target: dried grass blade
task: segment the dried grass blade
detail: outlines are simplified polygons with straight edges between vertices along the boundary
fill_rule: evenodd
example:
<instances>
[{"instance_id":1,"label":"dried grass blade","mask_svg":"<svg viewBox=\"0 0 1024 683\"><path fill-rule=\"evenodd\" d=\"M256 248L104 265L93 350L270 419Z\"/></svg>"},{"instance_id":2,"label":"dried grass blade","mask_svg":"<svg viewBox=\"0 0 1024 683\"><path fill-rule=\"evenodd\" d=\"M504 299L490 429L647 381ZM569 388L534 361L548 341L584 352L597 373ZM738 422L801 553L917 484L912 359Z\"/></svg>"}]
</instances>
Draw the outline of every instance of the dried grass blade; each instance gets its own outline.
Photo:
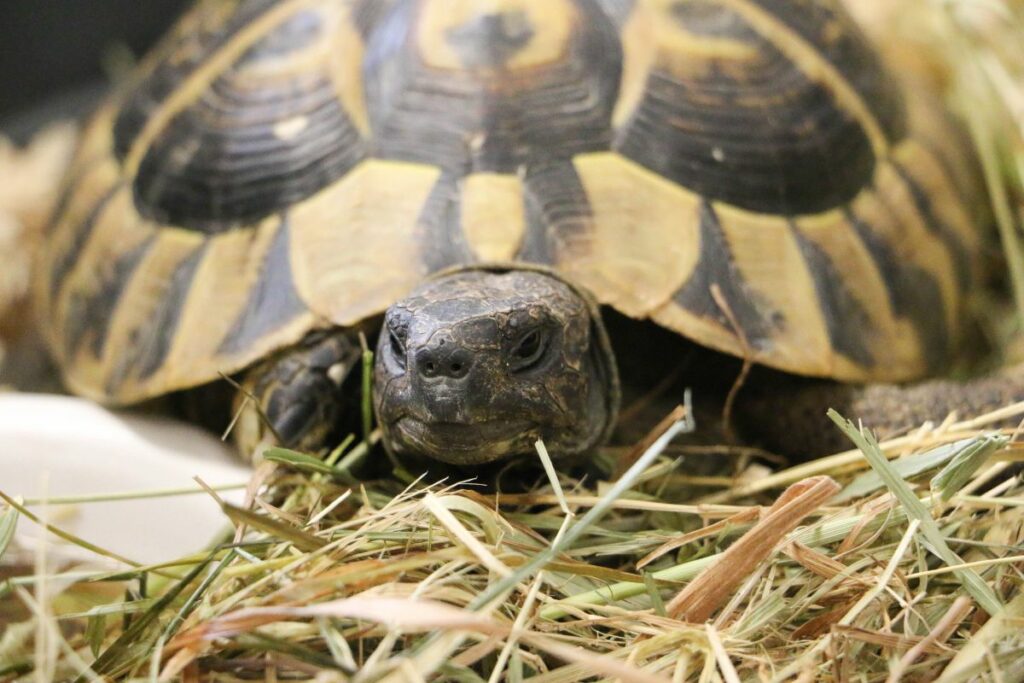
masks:
<instances>
[{"instance_id":1,"label":"dried grass blade","mask_svg":"<svg viewBox=\"0 0 1024 683\"><path fill-rule=\"evenodd\" d=\"M864 628L840 624L833 627L833 633L853 640L876 645L890 649L911 651L914 647L920 647L919 652L928 652L932 654L944 654L949 652L940 646L933 643L924 643L924 638L917 636L908 636L896 633L882 633Z\"/></svg>"},{"instance_id":2,"label":"dried grass blade","mask_svg":"<svg viewBox=\"0 0 1024 683\"><path fill-rule=\"evenodd\" d=\"M892 668L885 683L898 683L906 669L910 666L923 654L931 648L946 641L956 628L959 623L968 616L973 609L972 601L967 596L959 596L932 630L901 657L898 663Z\"/></svg>"},{"instance_id":3,"label":"dried grass blade","mask_svg":"<svg viewBox=\"0 0 1024 683\"><path fill-rule=\"evenodd\" d=\"M283 464L305 472L331 475L336 472L335 468L320 459L307 454L280 447L271 447L264 451L263 456L265 461Z\"/></svg>"},{"instance_id":4,"label":"dried grass blade","mask_svg":"<svg viewBox=\"0 0 1024 683\"><path fill-rule=\"evenodd\" d=\"M130 627L123 631L119 637L98 657L92 665L93 671L102 676L114 677L118 673L128 670L148 657L150 647L159 635L151 629L160 616L205 569L215 556L211 553L205 560L196 564L189 573L158 598L151 608L132 622Z\"/></svg>"},{"instance_id":5,"label":"dried grass blade","mask_svg":"<svg viewBox=\"0 0 1024 683\"><path fill-rule=\"evenodd\" d=\"M853 605L852 601L838 604L838 606L818 615L804 623L792 632L791 636L792 640L812 640L831 630L833 626L837 624L850 609Z\"/></svg>"},{"instance_id":6,"label":"dried grass blade","mask_svg":"<svg viewBox=\"0 0 1024 683\"><path fill-rule=\"evenodd\" d=\"M888 585L896 571L912 541L920 524L919 520L912 519L900 542L875 585L861 597L842 617L834 628L851 625L854 621L878 596ZM777 683L790 680L799 673L808 671L814 666L818 657L832 645L832 634L826 634L781 670L776 672L771 680Z\"/></svg>"},{"instance_id":7,"label":"dried grass blade","mask_svg":"<svg viewBox=\"0 0 1024 683\"><path fill-rule=\"evenodd\" d=\"M727 529L731 526L744 524L752 522L758 518L760 512L758 508L750 508L724 519L670 540L649 553L637 563L637 569L641 569L665 554L697 540L717 534Z\"/></svg>"},{"instance_id":8,"label":"dried grass blade","mask_svg":"<svg viewBox=\"0 0 1024 683\"><path fill-rule=\"evenodd\" d=\"M236 552L233 548L218 563L193 592L162 631L160 637L160 641L165 641L172 637L210 587L225 568L229 566L236 556Z\"/></svg>"},{"instance_id":9,"label":"dried grass blade","mask_svg":"<svg viewBox=\"0 0 1024 683\"><path fill-rule=\"evenodd\" d=\"M1009 438L995 435L984 435L973 440L957 451L953 458L932 479L930 483L932 491L938 494L942 501L947 501L960 491L978 469L1009 442Z\"/></svg>"},{"instance_id":10,"label":"dried grass blade","mask_svg":"<svg viewBox=\"0 0 1024 683\"><path fill-rule=\"evenodd\" d=\"M832 558L816 551L794 540L785 547L784 552L807 570L826 579L830 579L843 574L848 570L847 566ZM856 579L848 579L848 581L856 581Z\"/></svg>"},{"instance_id":11,"label":"dried grass blade","mask_svg":"<svg viewBox=\"0 0 1024 683\"><path fill-rule=\"evenodd\" d=\"M922 533L931 551L950 566L964 564L962 560L950 549L941 530L924 503L917 497L881 451L877 442L871 434L860 430L831 408L827 414L864 454L873 469L878 472L888 488L907 512L909 517L920 521ZM997 595L979 575L970 568L961 568L954 573L979 605L992 617L1003 608Z\"/></svg>"},{"instance_id":12,"label":"dried grass blade","mask_svg":"<svg viewBox=\"0 0 1024 683\"><path fill-rule=\"evenodd\" d=\"M560 508L565 515L570 516L573 514L567 505L563 491L551 458L543 440L539 439L535 443L535 449L541 461L546 474L548 478L555 496L558 499Z\"/></svg>"},{"instance_id":13,"label":"dried grass blade","mask_svg":"<svg viewBox=\"0 0 1024 683\"><path fill-rule=\"evenodd\" d=\"M245 608L214 618L187 634L177 645L197 639L209 640L226 637L232 637L270 623L300 618L344 618L364 620L409 632L420 632L436 630L468 630L481 633L506 634L508 628L483 615L460 609L436 600L363 595L306 606L261 607Z\"/></svg>"},{"instance_id":14,"label":"dried grass blade","mask_svg":"<svg viewBox=\"0 0 1024 683\"><path fill-rule=\"evenodd\" d=\"M368 442L373 429L374 413L372 403L373 393L372 389L374 361L374 351L369 348L365 334L360 330L359 337L361 352L361 406L362 432L364 441ZM345 372L346 376L351 368Z\"/></svg>"},{"instance_id":15,"label":"dried grass blade","mask_svg":"<svg viewBox=\"0 0 1024 683\"><path fill-rule=\"evenodd\" d=\"M667 608L670 615L693 623L705 622L724 603L736 588L804 518L815 511L841 488L832 478L822 476L809 479L790 486L769 510L764 518L720 555L718 561L706 569L669 602Z\"/></svg>"},{"instance_id":16,"label":"dried grass blade","mask_svg":"<svg viewBox=\"0 0 1024 683\"><path fill-rule=\"evenodd\" d=\"M77 505L99 503L108 503L116 501L143 500L149 500L170 497L179 497L203 494L208 495L209 491L222 492L241 490L247 487L248 483L235 483L214 485L207 488L202 487L138 490L63 496L54 496L46 498L25 498L22 502L27 506L46 504L55 505Z\"/></svg>"},{"instance_id":17,"label":"dried grass blade","mask_svg":"<svg viewBox=\"0 0 1024 683\"><path fill-rule=\"evenodd\" d=\"M432 492L428 492L425 496L423 501L424 505L444 527L486 567L500 576L505 577L509 576L512 572L510 568L499 560L475 537L464 526L438 499Z\"/></svg>"},{"instance_id":18,"label":"dried grass blade","mask_svg":"<svg viewBox=\"0 0 1024 683\"><path fill-rule=\"evenodd\" d=\"M976 633L967 642L942 672L936 683L960 683L964 681L986 679L985 673L994 674L991 668L993 662L990 658L993 653L998 653L997 658L1004 668L1003 680L1024 680L1024 629L1021 624L1024 619L1024 590L1021 590L1006 606L1002 611L991 619ZM1018 677L1011 679L1012 672L1016 672Z\"/></svg>"},{"instance_id":19,"label":"dried grass blade","mask_svg":"<svg viewBox=\"0 0 1024 683\"><path fill-rule=\"evenodd\" d=\"M597 653L582 648L565 645L554 640L530 633L522 635L522 640L543 651L567 662L580 665L595 674L618 679L624 683L668 683L668 679L646 672L630 664L618 660L610 656Z\"/></svg>"},{"instance_id":20,"label":"dried grass blade","mask_svg":"<svg viewBox=\"0 0 1024 683\"><path fill-rule=\"evenodd\" d=\"M642 439L627 451L616 463L612 478L621 479L654 444L658 439L662 435L676 423L690 417L688 409L683 406L678 406L667 415Z\"/></svg>"},{"instance_id":21,"label":"dried grass blade","mask_svg":"<svg viewBox=\"0 0 1024 683\"><path fill-rule=\"evenodd\" d=\"M980 441L991 440L990 436L976 437L942 445L920 453L901 458L892 462L893 466L902 477L909 478L945 465L967 449ZM886 486L877 472L870 470L861 474L846 486L831 502L834 504L864 497Z\"/></svg>"},{"instance_id":22,"label":"dried grass blade","mask_svg":"<svg viewBox=\"0 0 1024 683\"><path fill-rule=\"evenodd\" d=\"M525 630L527 622L532 616L534 605L544 579L544 572L540 571L536 576L528 592L523 604L512 626L512 631L501 650L494 668L487 683L498 683L521 634Z\"/></svg>"},{"instance_id":23,"label":"dried grass blade","mask_svg":"<svg viewBox=\"0 0 1024 683\"><path fill-rule=\"evenodd\" d=\"M98 555L137 568L142 566L141 564L118 554L95 545L58 527L45 522L17 501L0 490L0 498L12 508L23 516L52 534L62 539Z\"/></svg>"},{"instance_id":24,"label":"dried grass blade","mask_svg":"<svg viewBox=\"0 0 1024 683\"><path fill-rule=\"evenodd\" d=\"M543 567L576 541L611 509L614 502L630 488L640 476L678 434L694 429L687 395L687 407L679 406L670 415L675 419L655 438L645 439L651 444L626 472L605 494L599 502L577 521L559 538L512 574L501 581L494 583L471 603L470 609L478 609L510 590L517 584ZM656 429L661 429L667 422L663 421Z\"/></svg>"},{"instance_id":25,"label":"dried grass blade","mask_svg":"<svg viewBox=\"0 0 1024 683\"><path fill-rule=\"evenodd\" d=\"M644 576L625 571L579 561L556 559L548 563L546 568L553 572L566 573L576 576L593 578L606 583L614 583L619 582L636 583L644 580ZM530 556L510 556L505 559L505 563L512 568L518 568L531 560Z\"/></svg>"},{"instance_id":26,"label":"dried grass blade","mask_svg":"<svg viewBox=\"0 0 1024 683\"><path fill-rule=\"evenodd\" d=\"M1014 556L997 557L995 558L936 568L936 569L920 571L907 574L907 578L919 578L925 576L929 576L955 572L961 569L980 567L987 567L1004 564L1011 564L1024 563L1024 555L1012 555Z\"/></svg>"},{"instance_id":27,"label":"dried grass blade","mask_svg":"<svg viewBox=\"0 0 1024 683\"><path fill-rule=\"evenodd\" d=\"M327 541L284 522L252 511L229 504L224 504L221 509L236 524L251 527L277 538L291 542L299 549L309 553L326 546Z\"/></svg>"},{"instance_id":28,"label":"dried grass blade","mask_svg":"<svg viewBox=\"0 0 1024 683\"><path fill-rule=\"evenodd\" d=\"M723 678L728 683L740 683L740 679L736 670L725 648L717 631L711 623L706 623L705 628L709 642Z\"/></svg>"},{"instance_id":29,"label":"dried grass blade","mask_svg":"<svg viewBox=\"0 0 1024 683\"><path fill-rule=\"evenodd\" d=\"M858 528L876 530L891 527L906 521L906 511L898 507L885 516L872 512L828 521L822 524L799 529L791 534L790 540L807 545L818 546L837 542L849 537ZM575 594L544 607L540 613L543 619L559 619L567 616L566 606L579 606L604 605L640 595L645 591L645 583L624 581L593 590ZM719 553L654 572L650 574L658 581L686 581L692 579L722 557Z\"/></svg>"}]
</instances>

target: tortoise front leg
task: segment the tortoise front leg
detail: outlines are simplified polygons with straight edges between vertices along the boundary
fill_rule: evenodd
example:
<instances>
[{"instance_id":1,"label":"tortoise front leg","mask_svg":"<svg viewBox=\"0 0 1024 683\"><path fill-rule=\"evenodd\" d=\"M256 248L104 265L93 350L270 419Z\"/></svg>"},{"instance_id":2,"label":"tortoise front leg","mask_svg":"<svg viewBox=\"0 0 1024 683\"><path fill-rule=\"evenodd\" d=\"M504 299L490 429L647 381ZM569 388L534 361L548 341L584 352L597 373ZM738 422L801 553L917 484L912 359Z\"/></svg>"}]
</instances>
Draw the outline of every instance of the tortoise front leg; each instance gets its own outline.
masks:
<instances>
[{"instance_id":1,"label":"tortoise front leg","mask_svg":"<svg viewBox=\"0 0 1024 683\"><path fill-rule=\"evenodd\" d=\"M304 451L315 452L330 445L330 440L339 436L347 407L355 403L342 389L345 380L359 363L361 357L360 344L350 329L314 333L295 346L247 371L242 379L242 390L236 394L235 408L238 419L233 432L235 442L244 457L253 457L258 446L269 443Z\"/></svg>"}]
</instances>

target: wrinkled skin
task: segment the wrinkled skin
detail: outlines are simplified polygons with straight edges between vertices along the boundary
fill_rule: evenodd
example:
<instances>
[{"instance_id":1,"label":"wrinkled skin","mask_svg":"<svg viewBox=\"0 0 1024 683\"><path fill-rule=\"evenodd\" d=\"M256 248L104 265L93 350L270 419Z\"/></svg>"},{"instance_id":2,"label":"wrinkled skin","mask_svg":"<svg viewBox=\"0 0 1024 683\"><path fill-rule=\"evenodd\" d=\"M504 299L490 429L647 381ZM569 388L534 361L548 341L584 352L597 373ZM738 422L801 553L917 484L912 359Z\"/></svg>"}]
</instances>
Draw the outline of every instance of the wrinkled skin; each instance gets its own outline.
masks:
<instances>
[{"instance_id":1,"label":"wrinkled skin","mask_svg":"<svg viewBox=\"0 0 1024 683\"><path fill-rule=\"evenodd\" d=\"M277 444L290 448L316 452L337 436L347 407L342 385L362 358L359 343L353 330L337 329L312 334L300 344L260 364L246 374L242 382L243 391L237 393L232 414L239 416L233 433L236 444L243 457L250 457L268 436Z\"/></svg>"},{"instance_id":2,"label":"wrinkled skin","mask_svg":"<svg viewBox=\"0 0 1024 683\"><path fill-rule=\"evenodd\" d=\"M430 280L387 311L376 355L374 401L386 445L397 455L421 456L457 465L483 464L514 455L533 452L535 441L541 437L554 457L583 454L606 439L617 415L618 387L614 361L596 309L576 290L549 274L530 270L509 271L465 270Z\"/></svg>"}]
</instances>

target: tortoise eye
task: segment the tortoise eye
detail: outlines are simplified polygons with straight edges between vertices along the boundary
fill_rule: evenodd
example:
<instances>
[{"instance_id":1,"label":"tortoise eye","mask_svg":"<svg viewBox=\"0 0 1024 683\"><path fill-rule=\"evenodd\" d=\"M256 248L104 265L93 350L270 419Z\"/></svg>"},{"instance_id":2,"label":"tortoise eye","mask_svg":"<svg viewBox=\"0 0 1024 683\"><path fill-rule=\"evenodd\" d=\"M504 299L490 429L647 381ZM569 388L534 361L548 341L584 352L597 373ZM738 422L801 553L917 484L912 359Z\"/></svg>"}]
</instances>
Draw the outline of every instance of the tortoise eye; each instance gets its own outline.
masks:
<instances>
[{"instance_id":1,"label":"tortoise eye","mask_svg":"<svg viewBox=\"0 0 1024 683\"><path fill-rule=\"evenodd\" d=\"M388 330L390 351L397 364L403 369L406 367L406 350L404 344L395 330L389 327Z\"/></svg>"},{"instance_id":2,"label":"tortoise eye","mask_svg":"<svg viewBox=\"0 0 1024 683\"><path fill-rule=\"evenodd\" d=\"M523 372L536 367L543 358L548 345L548 335L544 330L535 329L524 335L514 346L510 355L510 367L513 372Z\"/></svg>"}]
</instances>

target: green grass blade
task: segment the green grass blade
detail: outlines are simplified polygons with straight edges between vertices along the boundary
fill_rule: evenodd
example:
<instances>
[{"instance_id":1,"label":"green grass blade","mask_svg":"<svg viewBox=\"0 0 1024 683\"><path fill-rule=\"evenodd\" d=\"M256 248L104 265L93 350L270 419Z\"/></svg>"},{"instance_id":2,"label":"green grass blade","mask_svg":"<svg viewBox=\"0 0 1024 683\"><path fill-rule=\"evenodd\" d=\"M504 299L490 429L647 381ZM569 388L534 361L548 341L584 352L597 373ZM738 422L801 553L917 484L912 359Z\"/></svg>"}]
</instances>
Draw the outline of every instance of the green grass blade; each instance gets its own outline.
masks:
<instances>
[{"instance_id":1,"label":"green grass blade","mask_svg":"<svg viewBox=\"0 0 1024 683\"><path fill-rule=\"evenodd\" d=\"M888 488L907 512L909 518L919 520L921 533L931 551L950 566L960 565L964 563L949 547L941 530L925 505L914 493L881 451L875 438L868 432L863 432L832 408L827 414L863 453L871 466L880 476ZM998 597L988 584L972 569L960 568L954 572L968 592L988 614L994 616L1002 610L1003 606Z\"/></svg>"},{"instance_id":2,"label":"green grass blade","mask_svg":"<svg viewBox=\"0 0 1024 683\"><path fill-rule=\"evenodd\" d=\"M0 515L0 560L2 560L7 549L13 539L16 530L19 513L14 507L10 507Z\"/></svg>"},{"instance_id":3,"label":"green grass blade","mask_svg":"<svg viewBox=\"0 0 1024 683\"><path fill-rule=\"evenodd\" d=\"M505 578L492 584L469 604L469 609L478 610L489 604L494 599L512 589L519 583L544 567L566 549L570 548L591 526L595 524L610 510L613 503L625 493L664 450L673 439L680 434L692 430L693 426L688 400L687 408L647 449L605 494L600 502L590 509L581 519L570 526L562 538L535 555L532 559ZM640 584L642 591L644 586Z\"/></svg>"},{"instance_id":4,"label":"green grass blade","mask_svg":"<svg viewBox=\"0 0 1024 683\"><path fill-rule=\"evenodd\" d=\"M106 632L106 614L95 614L88 617L86 621L85 639L94 657L99 655Z\"/></svg>"},{"instance_id":5,"label":"green grass blade","mask_svg":"<svg viewBox=\"0 0 1024 683\"><path fill-rule=\"evenodd\" d=\"M173 637L178 629L194 608L198 601L209 588L221 573L237 556L236 550L232 549L228 554L224 556L216 566L189 597L161 633L160 638L166 641Z\"/></svg>"},{"instance_id":6,"label":"green grass blade","mask_svg":"<svg viewBox=\"0 0 1024 683\"><path fill-rule=\"evenodd\" d=\"M942 445L924 452L901 458L890 462L900 476L907 479L944 466L957 457L957 455L981 440L989 439L990 437L969 438ZM831 499L830 503L835 504L863 497L884 487L885 483L876 471L868 470L858 476L851 482L836 496Z\"/></svg>"},{"instance_id":7,"label":"green grass blade","mask_svg":"<svg viewBox=\"0 0 1024 683\"><path fill-rule=\"evenodd\" d=\"M1003 448L1010 442L1008 437L992 435L985 435L979 437L959 450L944 468L932 478L930 483L932 492L938 495L942 501L948 501L968 482L971 477L990 457Z\"/></svg>"},{"instance_id":8,"label":"green grass blade","mask_svg":"<svg viewBox=\"0 0 1024 683\"><path fill-rule=\"evenodd\" d=\"M968 681L991 680L1016 681L1024 680L1024 598L1024 592L1020 592L1006 607L1004 611L984 625L955 656L943 672L937 683L964 683ZM993 679L986 675L1003 674ZM1000 671L993 671L997 666Z\"/></svg>"},{"instance_id":9,"label":"green grass blade","mask_svg":"<svg viewBox=\"0 0 1024 683\"><path fill-rule=\"evenodd\" d=\"M158 598L151 608L134 620L131 624L93 663L92 670L99 675L112 677L129 670L148 658L151 648L159 633L153 627L166 609L172 605L186 588L194 582L214 558L216 554L212 553L194 566L189 573ZM84 683L85 679L81 677L75 683Z\"/></svg>"},{"instance_id":10,"label":"green grass blade","mask_svg":"<svg viewBox=\"0 0 1024 683\"><path fill-rule=\"evenodd\" d=\"M280 447L271 447L264 452L264 459L274 462L287 465L304 472L316 473L329 475L334 473L335 468L320 459L307 454Z\"/></svg>"},{"instance_id":11,"label":"green grass blade","mask_svg":"<svg viewBox=\"0 0 1024 683\"><path fill-rule=\"evenodd\" d=\"M78 546L98 555L135 567L141 566L141 564L111 551L104 549L58 527L44 522L20 503L0 490L0 498L26 518L40 526L50 533L68 542Z\"/></svg>"},{"instance_id":12,"label":"green grass blade","mask_svg":"<svg viewBox=\"0 0 1024 683\"><path fill-rule=\"evenodd\" d=\"M308 533L290 524L249 510L225 503L222 507L225 514L234 522L252 527L279 539L286 540L294 544L297 548L306 552L310 552L320 549L328 543L324 539Z\"/></svg>"}]
</instances>

